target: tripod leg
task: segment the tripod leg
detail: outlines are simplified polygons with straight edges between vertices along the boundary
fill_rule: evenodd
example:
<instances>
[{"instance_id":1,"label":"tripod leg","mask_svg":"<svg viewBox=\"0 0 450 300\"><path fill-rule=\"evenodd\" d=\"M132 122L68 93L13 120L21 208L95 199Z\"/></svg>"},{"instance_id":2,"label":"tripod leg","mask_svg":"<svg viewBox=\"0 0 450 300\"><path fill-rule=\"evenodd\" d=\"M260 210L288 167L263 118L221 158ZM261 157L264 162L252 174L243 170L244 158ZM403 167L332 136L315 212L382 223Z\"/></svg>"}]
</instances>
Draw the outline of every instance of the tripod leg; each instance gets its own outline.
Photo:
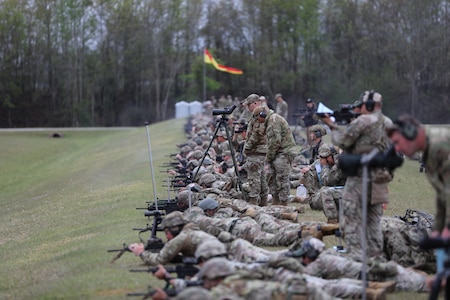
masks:
<instances>
[{"instance_id":1,"label":"tripod leg","mask_svg":"<svg viewBox=\"0 0 450 300\"><path fill-rule=\"evenodd\" d=\"M446 276L445 281L446 279L445 288L445 299L449 299L450 295L450 281L448 277L449 274L446 274Z\"/></svg>"},{"instance_id":2,"label":"tripod leg","mask_svg":"<svg viewBox=\"0 0 450 300\"><path fill-rule=\"evenodd\" d=\"M442 274L443 273L438 273L440 274L437 274L435 279L433 280L429 297L429 300L434 300L438 299L439 294L441 286Z\"/></svg>"},{"instance_id":3,"label":"tripod leg","mask_svg":"<svg viewBox=\"0 0 450 300\"><path fill-rule=\"evenodd\" d=\"M213 142L217 135L218 131L220 128L221 127L221 123L218 123L216 126L213 137L212 138L206 150L205 151L203 156L195 173L192 178L192 182L195 182L195 180L197 176L198 172L203 164L205 158L212 145Z\"/></svg>"},{"instance_id":4,"label":"tripod leg","mask_svg":"<svg viewBox=\"0 0 450 300\"><path fill-rule=\"evenodd\" d=\"M221 121L224 122L224 125L227 137L229 148L229 149L231 153L235 171L235 175L236 175L239 187L242 194L243 200L247 200L246 194L242 187L242 181L240 176L238 167L235 156L235 152L231 142L232 138L231 140L230 134L226 123L227 122Z\"/></svg>"}]
</instances>

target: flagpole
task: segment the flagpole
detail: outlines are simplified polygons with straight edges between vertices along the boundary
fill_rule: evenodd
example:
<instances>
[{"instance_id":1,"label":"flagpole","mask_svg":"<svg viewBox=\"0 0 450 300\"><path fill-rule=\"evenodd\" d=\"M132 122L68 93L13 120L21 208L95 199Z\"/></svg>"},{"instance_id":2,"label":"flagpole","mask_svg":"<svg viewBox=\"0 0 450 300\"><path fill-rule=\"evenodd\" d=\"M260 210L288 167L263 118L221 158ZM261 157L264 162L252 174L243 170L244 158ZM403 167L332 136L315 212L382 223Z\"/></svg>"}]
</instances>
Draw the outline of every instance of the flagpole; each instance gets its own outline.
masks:
<instances>
[{"instance_id":1,"label":"flagpole","mask_svg":"<svg viewBox=\"0 0 450 300\"><path fill-rule=\"evenodd\" d=\"M206 64L204 56L205 55L203 52L203 101L206 101L207 100L206 95Z\"/></svg>"}]
</instances>

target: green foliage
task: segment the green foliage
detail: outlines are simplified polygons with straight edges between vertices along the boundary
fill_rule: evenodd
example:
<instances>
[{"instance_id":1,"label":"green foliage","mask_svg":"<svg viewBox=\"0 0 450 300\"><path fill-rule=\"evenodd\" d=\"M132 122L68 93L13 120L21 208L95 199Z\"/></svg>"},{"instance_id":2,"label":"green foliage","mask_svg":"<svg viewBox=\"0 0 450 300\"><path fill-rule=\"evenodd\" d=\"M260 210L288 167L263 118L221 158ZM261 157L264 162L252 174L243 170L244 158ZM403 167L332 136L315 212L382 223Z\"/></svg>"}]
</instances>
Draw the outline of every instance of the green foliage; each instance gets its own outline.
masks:
<instances>
[{"instance_id":1,"label":"green foliage","mask_svg":"<svg viewBox=\"0 0 450 300\"><path fill-rule=\"evenodd\" d=\"M242 98L253 92L271 97L281 91L293 110L299 107L298 99L312 98L333 99L337 94L341 98L355 98L364 90L374 88L393 101L386 107L390 116L407 111L427 123L448 122L442 106L450 108L448 80L450 69L448 27L450 16L447 1L427 0L411 6L409 0L387 1L383 0L365 1L343 0L328 1L310 0L226 0L126 1L112 0L108 1L74 0L48 1L6 0L0 2L0 85L0 127L71 126L131 124L130 108L147 111L152 122L168 119L178 98L201 99L204 93L203 74L198 65L203 47L213 49L215 58L223 64L244 70L244 75L238 76L212 70L206 73L206 95L230 94Z\"/></svg>"}]
</instances>

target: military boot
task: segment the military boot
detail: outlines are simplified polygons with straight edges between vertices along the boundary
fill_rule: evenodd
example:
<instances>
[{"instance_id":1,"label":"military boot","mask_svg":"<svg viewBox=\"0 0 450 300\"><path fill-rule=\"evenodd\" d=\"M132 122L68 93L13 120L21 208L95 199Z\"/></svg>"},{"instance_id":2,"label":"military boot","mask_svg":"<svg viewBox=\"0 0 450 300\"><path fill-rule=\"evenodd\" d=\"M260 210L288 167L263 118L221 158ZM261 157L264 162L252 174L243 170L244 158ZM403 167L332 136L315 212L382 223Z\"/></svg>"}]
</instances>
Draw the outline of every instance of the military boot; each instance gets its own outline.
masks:
<instances>
[{"instance_id":1,"label":"military boot","mask_svg":"<svg viewBox=\"0 0 450 300\"><path fill-rule=\"evenodd\" d=\"M273 195L272 200L272 205L280 205L281 202L278 197L274 197Z\"/></svg>"},{"instance_id":2,"label":"military boot","mask_svg":"<svg viewBox=\"0 0 450 300\"><path fill-rule=\"evenodd\" d=\"M383 288L385 289L387 293L391 293L395 291L396 285L396 281L389 281L381 282L373 281L369 281L368 284L368 288L375 288L373 289Z\"/></svg>"},{"instance_id":3,"label":"military boot","mask_svg":"<svg viewBox=\"0 0 450 300\"><path fill-rule=\"evenodd\" d=\"M339 222L337 218L328 218L327 223L330 224L338 224Z\"/></svg>"},{"instance_id":4,"label":"military boot","mask_svg":"<svg viewBox=\"0 0 450 300\"><path fill-rule=\"evenodd\" d=\"M366 288L366 295L368 300L386 300L386 290L382 288L374 289L376 288Z\"/></svg>"},{"instance_id":5,"label":"military boot","mask_svg":"<svg viewBox=\"0 0 450 300\"><path fill-rule=\"evenodd\" d=\"M320 231L320 226L316 225L304 225L306 226L302 226L301 230L300 235L302 239L307 237L310 236L314 237L320 240L324 239L323 238L323 235L321 229Z\"/></svg>"},{"instance_id":6,"label":"military boot","mask_svg":"<svg viewBox=\"0 0 450 300\"><path fill-rule=\"evenodd\" d=\"M249 203L247 204L258 205L258 199L254 197L249 197L247 201Z\"/></svg>"},{"instance_id":7,"label":"military boot","mask_svg":"<svg viewBox=\"0 0 450 300\"><path fill-rule=\"evenodd\" d=\"M329 235L334 235L337 229L338 231L339 229L339 223L335 224L322 223L318 225L320 230L324 236Z\"/></svg>"},{"instance_id":8,"label":"military boot","mask_svg":"<svg viewBox=\"0 0 450 300\"><path fill-rule=\"evenodd\" d=\"M242 215L243 216L248 216L252 218L255 218L257 214L257 212L255 208L249 206Z\"/></svg>"},{"instance_id":9,"label":"military boot","mask_svg":"<svg viewBox=\"0 0 450 300\"><path fill-rule=\"evenodd\" d=\"M305 204L309 204L309 203L306 198L306 197L293 196L291 201L296 203Z\"/></svg>"},{"instance_id":10,"label":"military boot","mask_svg":"<svg viewBox=\"0 0 450 300\"><path fill-rule=\"evenodd\" d=\"M298 206L300 207L297 207L296 206L295 211L301 214L305 213L305 208L302 206Z\"/></svg>"},{"instance_id":11,"label":"military boot","mask_svg":"<svg viewBox=\"0 0 450 300\"><path fill-rule=\"evenodd\" d=\"M281 213L281 219L285 220L289 220L296 223L298 220L298 212L295 212L291 213Z\"/></svg>"},{"instance_id":12,"label":"military boot","mask_svg":"<svg viewBox=\"0 0 450 300\"><path fill-rule=\"evenodd\" d=\"M264 197L260 199L259 206L264 207L262 206L267 206L267 198L264 198Z\"/></svg>"}]
</instances>

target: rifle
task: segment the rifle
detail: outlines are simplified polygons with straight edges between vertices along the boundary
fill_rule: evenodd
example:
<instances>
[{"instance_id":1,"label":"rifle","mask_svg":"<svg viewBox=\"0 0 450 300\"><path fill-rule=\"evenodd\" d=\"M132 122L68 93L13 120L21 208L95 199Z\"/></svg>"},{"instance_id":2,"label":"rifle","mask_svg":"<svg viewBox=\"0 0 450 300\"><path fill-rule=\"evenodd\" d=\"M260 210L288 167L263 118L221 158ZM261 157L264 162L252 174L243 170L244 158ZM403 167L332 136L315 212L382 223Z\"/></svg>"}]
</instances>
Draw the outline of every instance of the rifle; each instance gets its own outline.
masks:
<instances>
[{"instance_id":1,"label":"rifle","mask_svg":"<svg viewBox=\"0 0 450 300\"><path fill-rule=\"evenodd\" d=\"M154 289L150 287L148 287L148 291L147 292L143 292L127 293L126 296L133 297L137 297L142 296L143 298L141 299L148 299L152 297L157 291ZM171 288L166 288L162 290L170 297L174 297L177 296L177 293L175 289Z\"/></svg>"},{"instance_id":2,"label":"rifle","mask_svg":"<svg viewBox=\"0 0 450 300\"><path fill-rule=\"evenodd\" d=\"M161 211L154 211L148 212L148 216L153 216L153 224L151 227L147 225L147 228L133 228L133 230L139 230L138 236L141 242L146 245L144 250L150 251L154 253L158 253L164 245L161 239L157 237L157 231L163 231L157 226L162 222ZM126 252L132 252L130 248L124 243L122 249L111 249L106 252L119 252L111 261L110 263L114 263L117 260ZM149 231L150 229L152 232L150 237L145 244L145 242L140 235L141 233Z\"/></svg>"},{"instance_id":3,"label":"rifle","mask_svg":"<svg viewBox=\"0 0 450 300\"><path fill-rule=\"evenodd\" d=\"M198 273L199 269L196 267L197 261L195 258L191 257L183 257L182 260L182 264L178 264L173 266L164 266L165 269L170 273L175 273L177 274L177 278L181 278L183 279L191 277ZM158 267L150 267L152 268L140 269L131 269L130 272L140 272L155 273L158 269Z\"/></svg>"},{"instance_id":4,"label":"rifle","mask_svg":"<svg viewBox=\"0 0 450 300\"><path fill-rule=\"evenodd\" d=\"M307 108L298 108L296 113L292 114L294 115L292 116L298 118L296 117L306 116L310 114L312 112Z\"/></svg>"},{"instance_id":5,"label":"rifle","mask_svg":"<svg viewBox=\"0 0 450 300\"><path fill-rule=\"evenodd\" d=\"M334 117L337 124L344 125L350 123L353 119L357 118L360 114L353 111L353 107L354 108L352 104L339 104L339 110L335 110L334 112L330 113L328 113L329 115ZM319 118L323 118L326 114L322 112L316 112L316 114Z\"/></svg>"},{"instance_id":6,"label":"rifle","mask_svg":"<svg viewBox=\"0 0 450 300\"><path fill-rule=\"evenodd\" d=\"M172 200L158 200L157 202L157 206L159 210L164 210L166 215L174 211L179 211L179 208L176 200L174 199L170 199ZM145 208L135 208L138 209L144 209L148 211L144 212L144 216L148 217L153 216L151 212L156 211L156 207L155 203L147 202L145 202L149 205Z\"/></svg>"},{"instance_id":7,"label":"rifle","mask_svg":"<svg viewBox=\"0 0 450 300\"><path fill-rule=\"evenodd\" d=\"M106 251L109 252L118 252L118 254L112 259L110 263L114 263L117 260L126 252L131 252L131 251L125 242L124 244L123 242L123 248L121 249L110 249Z\"/></svg>"},{"instance_id":8,"label":"rifle","mask_svg":"<svg viewBox=\"0 0 450 300\"><path fill-rule=\"evenodd\" d=\"M148 298L153 296L156 292L156 290L151 288L152 287L148 287L148 292L143 293L145 292L138 293L140 292L132 293L127 293L127 296L143 296L142 300L143 299L148 299ZM174 288L170 288L168 283L163 289L163 290L169 297L173 297L177 296L177 292ZM186 280L188 281L185 281L187 287L200 286L204 285L202 281L192 281Z\"/></svg>"},{"instance_id":9,"label":"rifle","mask_svg":"<svg viewBox=\"0 0 450 300\"><path fill-rule=\"evenodd\" d=\"M153 215L153 222L152 227L147 227L145 230L141 230L138 235L141 241L143 242L142 238L140 237L140 233L150 230L151 230L151 235L147 242L145 249L145 250L150 251L154 253L158 253L164 246L164 244L161 239L157 237L157 230L162 231L158 226L162 221L161 212L158 210L152 210L154 211L149 211L145 212L145 216L149 217Z\"/></svg>"}]
</instances>

